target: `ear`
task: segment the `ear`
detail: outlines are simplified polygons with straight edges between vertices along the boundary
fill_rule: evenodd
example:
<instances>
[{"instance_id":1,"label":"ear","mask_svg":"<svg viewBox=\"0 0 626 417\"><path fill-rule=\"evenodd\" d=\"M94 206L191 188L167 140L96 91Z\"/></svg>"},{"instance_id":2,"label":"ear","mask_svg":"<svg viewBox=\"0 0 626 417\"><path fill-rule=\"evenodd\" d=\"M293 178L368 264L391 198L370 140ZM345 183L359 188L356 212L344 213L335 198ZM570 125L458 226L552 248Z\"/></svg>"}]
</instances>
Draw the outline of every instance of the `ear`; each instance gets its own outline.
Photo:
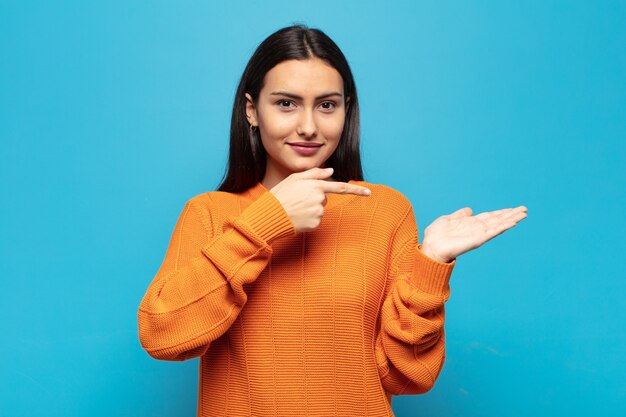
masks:
<instances>
[{"instance_id":1,"label":"ear","mask_svg":"<svg viewBox=\"0 0 626 417\"><path fill-rule=\"evenodd\" d=\"M246 101L246 116L249 123L253 126L258 126L256 107L249 93L245 93Z\"/></svg>"},{"instance_id":2,"label":"ear","mask_svg":"<svg viewBox=\"0 0 626 417\"><path fill-rule=\"evenodd\" d=\"M350 97L347 97L345 101L346 112L346 114L349 108L350 102Z\"/></svg>"}]
</instances>

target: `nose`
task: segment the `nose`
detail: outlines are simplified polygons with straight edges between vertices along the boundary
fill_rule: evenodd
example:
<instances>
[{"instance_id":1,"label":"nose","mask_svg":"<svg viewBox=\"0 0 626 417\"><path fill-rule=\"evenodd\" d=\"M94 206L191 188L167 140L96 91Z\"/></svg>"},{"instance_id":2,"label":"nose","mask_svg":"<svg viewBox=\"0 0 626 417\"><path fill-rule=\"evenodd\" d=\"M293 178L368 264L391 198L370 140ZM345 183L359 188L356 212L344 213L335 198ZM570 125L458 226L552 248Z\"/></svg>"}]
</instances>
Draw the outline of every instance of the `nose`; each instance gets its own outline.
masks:
<instances>
[{"instance_id":1,"label":"nose","mask_svg":"<svg viewBox=\"0 0 626 417\"><path fill-rule=\"evenodd\" d=\"M313 137L317 135L317 127L314 116L312 111L304 111L302 113L297 130L298 135L306 137Z\"/></svg>"}]
</instances>

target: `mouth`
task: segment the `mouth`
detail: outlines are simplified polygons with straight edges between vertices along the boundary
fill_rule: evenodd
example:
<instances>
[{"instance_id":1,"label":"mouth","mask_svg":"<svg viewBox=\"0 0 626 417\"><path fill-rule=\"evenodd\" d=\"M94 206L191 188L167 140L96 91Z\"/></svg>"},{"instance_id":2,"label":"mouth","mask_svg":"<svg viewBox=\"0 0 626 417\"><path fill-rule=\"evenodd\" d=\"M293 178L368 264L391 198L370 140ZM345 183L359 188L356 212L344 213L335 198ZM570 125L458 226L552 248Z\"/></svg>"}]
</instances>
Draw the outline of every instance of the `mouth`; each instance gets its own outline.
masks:
<instances>
[{"instance_id":1,"label":"mouth","mask_svg":"<svg viewBox=\"0 0 626 417\"><path fill-rule=\"evenodd\" d=\"M323 145L319 143L301 142L298 142L294 143L287 143L292 146L303 147L311 148L312 147L319 147Z\"/></svg>"},{"instance_id":2,"label":"mouth","mask_svg":"<svg viewBox=\"0 0 626 417\"><path fill-rule=\"evenodd\" d=\"M320 148L321 148L322 144L314 143L303 143L288 143L295 152L302 156L311 156L317 153Z\"/></svg>"}]
</instances>

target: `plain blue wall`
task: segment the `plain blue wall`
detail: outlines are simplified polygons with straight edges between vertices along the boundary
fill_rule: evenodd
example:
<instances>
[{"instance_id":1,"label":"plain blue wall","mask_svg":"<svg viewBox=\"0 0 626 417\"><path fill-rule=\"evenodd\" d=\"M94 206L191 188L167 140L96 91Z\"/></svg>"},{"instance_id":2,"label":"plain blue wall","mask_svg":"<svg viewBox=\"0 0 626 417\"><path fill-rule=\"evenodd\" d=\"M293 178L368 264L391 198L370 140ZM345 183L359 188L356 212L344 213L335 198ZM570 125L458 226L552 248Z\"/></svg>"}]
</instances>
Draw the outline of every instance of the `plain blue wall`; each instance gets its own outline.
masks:
<instances>
[{"instance_id":1,"label":"plain blue wall","mask_svg":"<svg viewBox=\"0 0 626 417\"><path fill-rule=\"evenodd\" d=\"M138 304L161 263L175 223L187 199L217 186L225 167L231 106L236 85L246 62L260 41L279 28L296 22L323 29L342 47L355 74L362 112L362 145L366 180L395 187L413 202L420 232L437 217L468 205L478 212L525 204L529 217L513 229L460 258L451 281L452 296L447 306L447 362L434 389L425 395L393 398L397 416L626 416L625 210L626 156L626 3L622 1L484 1L356 2L270 1L247 2L139 2L3 1L0 6L0 171L2 187L0 235L0 416L191 416L196 413L198 360L180 363L155 361L140 348L136 319Z\"/></svg>"}]
</instances>

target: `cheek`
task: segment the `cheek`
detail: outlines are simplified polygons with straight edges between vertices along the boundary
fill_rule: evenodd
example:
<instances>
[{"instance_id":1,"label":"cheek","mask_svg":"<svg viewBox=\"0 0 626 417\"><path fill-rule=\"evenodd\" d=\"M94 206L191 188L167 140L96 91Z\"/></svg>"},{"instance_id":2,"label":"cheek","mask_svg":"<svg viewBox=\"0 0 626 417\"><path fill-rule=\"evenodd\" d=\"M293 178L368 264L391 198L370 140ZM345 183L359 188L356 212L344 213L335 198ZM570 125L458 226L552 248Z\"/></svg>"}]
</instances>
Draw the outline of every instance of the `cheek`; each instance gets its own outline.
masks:
<instances>
[{"instance_id":1,"label":"cheek","mask_svg":"<svg viewBox=\"0 0 626 417\"><path fill-rule=\"evenodd\" d=\"M336 119L330 119L325 121L322 132L327 139L339 140L343 130L345 119L343 118L338 118Z\"/></svg>"},{"instance_id":2,"label":"cheek","mask_svg":"<svg viewBox=\"0 0 626 417\"><path fill-rule=\"evenodd\" d=\"M279 139L286 138L295 129L294 122L295 119L282 114L277 114L270 112L259 119L260 126L263 126L263 130L268 139Z\"/></svg>"}]
</instances>

